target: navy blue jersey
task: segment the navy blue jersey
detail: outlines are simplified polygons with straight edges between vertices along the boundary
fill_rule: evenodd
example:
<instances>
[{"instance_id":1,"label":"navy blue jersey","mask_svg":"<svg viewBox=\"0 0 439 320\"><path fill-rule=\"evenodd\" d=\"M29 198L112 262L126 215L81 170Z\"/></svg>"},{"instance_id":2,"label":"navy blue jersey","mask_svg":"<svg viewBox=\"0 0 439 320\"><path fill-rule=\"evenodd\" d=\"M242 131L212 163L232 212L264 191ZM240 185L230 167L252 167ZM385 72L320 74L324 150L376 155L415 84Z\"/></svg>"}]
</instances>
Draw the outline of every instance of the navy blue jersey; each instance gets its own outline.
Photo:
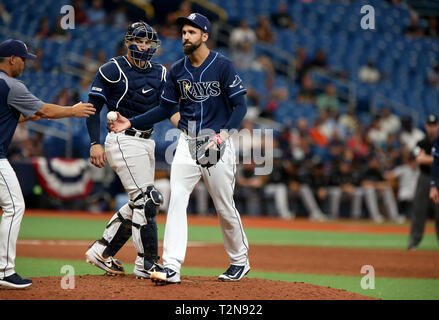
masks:
<instances>
[{"instance_id":1,"label":"navy blue jersey","mask_svg":"<svg viewBox=\"0 0 439 320\"><path fill-rule=\"evenodd\" d=\"M6 158L7 151L17 126L20 114L23 114L25 118L32 116L36 112L41 109L44 103L29 92L25 85L20 81L8 76L4 71L0 70L0 128L1 132L0 137L0 159Z\"/></svg>"},{"instance_id":2,"label":"navy blue jersey","mask_svg":"<svg viewBox=\"0 0 439 320\"><path fill-rule=\"evenodd\" d=\"M197 133L204 129L210 129L218 132L224 128L231 115L233 110L233 106L230 101L232 97L245 94L246 90L231 60L217 52L212 50L200 67L193 67L188 57L182 59L173 64L168 74L166 83L161 98L170 103L179 103L179 110L181 117L179 123L179 127L193 133ZM195 124L195 127L189 127L189 124Z\"/></svg>"},{"instance_id":3,"label":"navy blue jersey","mask_svg":"<svg viewBox=\"0 0 439 320\"><path fill-rule=\"evenodd\" d=\"M151 61L149 67L142 69L130 64L128 60L125 56L120 56L113 58L107 63L100 67L93 81L89 95L103 100L107 106L109 111L117 111L127 118L142 114L155 107L159 104L161 92L166 79L166 67Z\"/></svg>"}]
</instances>

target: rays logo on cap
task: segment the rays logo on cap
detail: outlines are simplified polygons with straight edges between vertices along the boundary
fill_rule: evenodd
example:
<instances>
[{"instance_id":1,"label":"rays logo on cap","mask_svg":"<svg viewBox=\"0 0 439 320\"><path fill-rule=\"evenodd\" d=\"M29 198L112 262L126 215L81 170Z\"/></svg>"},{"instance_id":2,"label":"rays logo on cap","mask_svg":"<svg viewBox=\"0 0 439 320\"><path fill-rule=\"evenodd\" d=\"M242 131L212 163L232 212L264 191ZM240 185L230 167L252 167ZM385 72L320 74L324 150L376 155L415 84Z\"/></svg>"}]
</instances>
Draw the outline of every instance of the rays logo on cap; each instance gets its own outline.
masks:
<instances>
[{"instance_id":1,"label":"rays logo on cap","mask_svg":"<svg viewBox=\"0 0 439 320\"><path fill-rule=\"evenodd\" d=\"M196 18L196 14L194 13L193 13L189 15L188 18L188 19L193 20Z\"/></svg>"}]
</instances>

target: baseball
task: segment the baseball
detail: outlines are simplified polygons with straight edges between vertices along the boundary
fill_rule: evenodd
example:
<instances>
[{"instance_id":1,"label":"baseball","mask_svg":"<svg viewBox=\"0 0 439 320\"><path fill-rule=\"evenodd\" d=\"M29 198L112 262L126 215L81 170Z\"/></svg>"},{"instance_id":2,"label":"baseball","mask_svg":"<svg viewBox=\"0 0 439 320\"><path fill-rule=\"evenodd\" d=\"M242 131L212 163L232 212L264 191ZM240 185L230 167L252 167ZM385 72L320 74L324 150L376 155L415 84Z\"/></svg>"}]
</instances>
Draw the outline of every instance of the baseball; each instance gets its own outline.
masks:
<instances>
[{"instance_id":1,"label":"baseball","mask_svg":"<svg viewBox=\"0 0 439 320\"><path fill-rule=\"evenodd\" d=\"M107 120L110 121L116 121L118 118L118 116L116 112L115 111L111 111L107 113Z\"/></svg>"}]
</instances>

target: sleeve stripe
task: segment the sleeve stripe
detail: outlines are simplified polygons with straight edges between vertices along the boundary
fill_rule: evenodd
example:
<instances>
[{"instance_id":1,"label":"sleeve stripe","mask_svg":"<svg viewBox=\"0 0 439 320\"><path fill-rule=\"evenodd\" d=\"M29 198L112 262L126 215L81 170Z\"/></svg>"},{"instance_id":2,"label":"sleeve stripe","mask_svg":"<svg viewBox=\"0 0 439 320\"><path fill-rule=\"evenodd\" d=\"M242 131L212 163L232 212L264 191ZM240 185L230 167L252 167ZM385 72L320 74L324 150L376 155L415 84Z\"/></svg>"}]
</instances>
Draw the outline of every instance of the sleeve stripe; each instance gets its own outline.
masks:
<instances>
[{"instance_id":1,"label":"sleeve stripe","mask_svg":"<svg viewBox=\"0 0 439 320\"><path fill-rule=\"evenodd\" d=\"M172 103L177 104L178 102L168 99L162 96L161 97L161 98L167 101Z\"/></svg>"},{"instance_id":2,"label":"sleeve stripe","mask_svg":"<svg viewBox=\"0 0 439 320\"><path fill-rule=\"evenodd\" d=\"M229 98L230 98L236 95L245 91L247 90L245 88L241 90L237 92L236 92L229 96Z\"/></svg>"},{"instance_id":3,"label":"sleeve stripe","mask_svg":"<svg viewBox=\"0 0 439 320\"><path fill-rule=\"evenodd\" d=\"M102 94L94 92L89 92L89 95L95 96L99 96L103 98L104 98L104 99L107 103L107 98Z\"/></svg>"},{"instance_id":4,"label":"sleeve stripe","mask_svg":"<svg viewBox=\"0 0 439 320\"><path fill-rule=\"evenodd\" d=\"M166 78L167 72L166 68L162 65L162 78L161 80L165 82L166 82Z\"/></svg>"}]
</instances>

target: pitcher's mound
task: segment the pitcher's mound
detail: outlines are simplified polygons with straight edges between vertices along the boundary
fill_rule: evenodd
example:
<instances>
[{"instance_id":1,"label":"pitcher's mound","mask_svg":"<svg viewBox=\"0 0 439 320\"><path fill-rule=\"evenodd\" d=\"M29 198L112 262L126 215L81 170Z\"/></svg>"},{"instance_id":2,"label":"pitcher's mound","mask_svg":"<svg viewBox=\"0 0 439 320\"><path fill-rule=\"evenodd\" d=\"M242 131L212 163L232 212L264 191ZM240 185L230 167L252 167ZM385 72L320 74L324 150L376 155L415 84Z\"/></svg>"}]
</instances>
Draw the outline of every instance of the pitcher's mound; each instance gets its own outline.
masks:
<instances>
[{"instance_id":1,"label":"pitcher's mound","mask_svg":"<svg viewBox=\"0 0 439 320\"><path fill-rule=\"evenodd\" d=\"M73 281L69 282L67 278L57 277L43 277L33 278L33 285L23 290L0 290L0 300L59 300L179 300L363 300L372 298L343 290L296 282L288 282L245 278L238 282L219 282L216 277L195 277L183 276L181 284L171 284L163 286L157 286L149 280L137 280L134 275L118 276L88 276L75 276ZM62 289L66 288L74 286L74 289Z\"/></svg>"}]
</instances>

